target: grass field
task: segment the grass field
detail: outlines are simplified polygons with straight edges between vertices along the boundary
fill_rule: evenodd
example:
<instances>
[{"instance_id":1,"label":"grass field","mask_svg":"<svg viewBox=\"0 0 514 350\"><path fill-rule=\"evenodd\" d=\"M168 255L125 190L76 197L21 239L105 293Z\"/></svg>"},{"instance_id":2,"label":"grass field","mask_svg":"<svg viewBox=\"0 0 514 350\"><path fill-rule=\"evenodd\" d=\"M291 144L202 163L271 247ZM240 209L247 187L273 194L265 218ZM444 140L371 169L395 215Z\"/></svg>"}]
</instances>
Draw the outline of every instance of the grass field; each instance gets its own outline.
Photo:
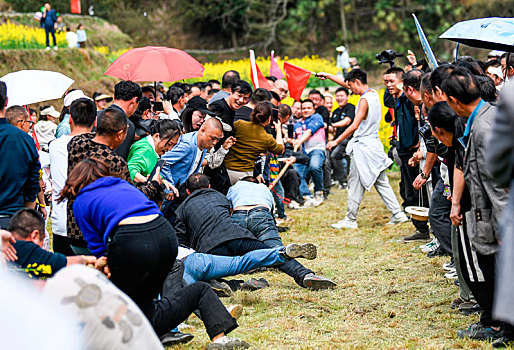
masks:
<instances>
[{"instance_id":1,"label":"grass field","mask_svg":"<svg viewBox=\"0 0 514 350\"><path fill-rule=\"evenodd\" d=\"M319 207L300 211L289 211L288 215L295 220L290 226L291 230L283 234L284 243L299 242L312 242L318 245L318 259L304 263L309 268L336 281L338 285L337 289L315 292L301 288L287 275L274 271L263 272L241 278L265 277L272 287L255 292L237 292L230 298L221 298L225 305L241 303L244 307L243 315L238 321L240 326L231 335L243 338L252 344L252 349L461 349L491 348L490 343L462 340L456 337L456 331L478 320L478 316L464 316L449 307L452 300L458 296L458 290L450 280L445 279L441 265L450 259L442 257L429 259L417 248L419 244L397 242L398 238L411 233L414 227L409 223L391 227L384 225L389 219L389 214L375 190L365 195L358 217L359 230L337 230L330 228L330 224L342 218L346 211L346 190L334 190L329 200ZM203 349L208 343L208 338L201 322L195 316L187 322L195 327L193 340L188 345L173 347L169 349ZM399 178L398 173L388 173L397 194Z\"/></svg>"}]
</instances>

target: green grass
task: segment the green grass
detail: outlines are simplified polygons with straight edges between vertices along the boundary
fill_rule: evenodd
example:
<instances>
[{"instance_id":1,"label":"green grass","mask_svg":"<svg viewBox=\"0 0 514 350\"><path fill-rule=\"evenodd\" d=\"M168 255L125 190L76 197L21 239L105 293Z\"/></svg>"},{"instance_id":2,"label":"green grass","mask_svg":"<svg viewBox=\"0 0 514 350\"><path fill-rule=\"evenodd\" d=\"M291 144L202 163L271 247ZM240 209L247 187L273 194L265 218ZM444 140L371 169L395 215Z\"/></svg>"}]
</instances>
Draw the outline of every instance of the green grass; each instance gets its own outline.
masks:
<instances>
[{"instance_id":1,"label":"green grass","mask_svg":"<svg viewBox=\"0 0 514 350\"><path fill-rule=\"evenodd\" d=\"M451 301L458 296L458 290L450 280L445 279L441 265L450 259L442 257L429 259L417 248L420 243L404 244L396 240L413 232L413 226L409 223L391 227L384 225L389 219L389 214L375 190L365 195L358 217L359 230L337 230L330 228L330 224L340 220L346 211L347 191L335 190L329 199L321 207L297 211L289 211L288 215L296 221L290 225L291 230L282 235L285 244L293 242L312 242L318 245L318 258L313 261L305 261L305 265L320 274L338 282L337 289L315 292L301 288L287 275L274 271L242 276L243 279L265 277L272 287L255 292L236 292L233 297L221 299L226 304L243 304L244 314L238 321L240 327L230 335L243 338L252 344L254 349L460 349L491 348L489 343L458 339L455 332L478 320L478 316L464 316L449 307ZM202 324L195 316L187 322L195 327L195 338L189 344L169 349L203 349L209 342ZM397 194L399 178L398 173L388 173Z\"/></svg>"}]
</instances>

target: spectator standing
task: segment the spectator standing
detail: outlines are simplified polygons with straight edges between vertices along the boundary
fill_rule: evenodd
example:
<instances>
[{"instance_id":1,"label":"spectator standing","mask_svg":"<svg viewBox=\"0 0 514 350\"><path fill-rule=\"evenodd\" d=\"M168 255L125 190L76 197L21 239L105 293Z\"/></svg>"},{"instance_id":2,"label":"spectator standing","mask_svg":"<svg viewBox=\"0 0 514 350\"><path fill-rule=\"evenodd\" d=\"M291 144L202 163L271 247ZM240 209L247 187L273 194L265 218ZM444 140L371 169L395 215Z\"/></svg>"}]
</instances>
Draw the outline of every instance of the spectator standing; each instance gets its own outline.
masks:
<instances>
[{"instance_id":1,"label":"spectator standing","mask_svg":"<svg viewBox=\"0 0 514 350\"><path fill-rule=\"evenodd\" d=\"M81 48L86 48L87 34L83 24L79 24L77 28L77 33L76 31L77 37L78 47Z\"/></svg>"},{"instance_id":2,"label":"spectator standing","mask_svg":"<svg viewBox=\"0 0 514 350\"><path fill-rule=\"evenodd\" d=\"M211 97L209 105L218 100L227 98L231 94L232 90L232 85L241 79L238 72L233 70L229 70L223 74L221 88L222 89Z\"/></svg>"},{"instance_id":3,"label":"spectator standing","mask_svg":"<svg viewBox=\"0 0 514 350\"><path fill-rule=\"evenodd\" d=\"M33 139L22 130L12 125L10 125L5 117L5 107L7 104L7 88L5 82L0 82L0 165L0 175L2 190L0 193L0 228L6 228L12 216L16 211L25 207L34 208L37 195L39 191L39 181L40 165L38 153Z\"/></svg>"},{"instance_id":4,"label":"spectator standing","mask_svg":"<svg viewBox=\"0 0 514 350\"><path fill-rule=\"evenodd\" d=\"M46 40L46 50L50 50L49 34L53 35L52 36L54 46L54 50L58 50L55 34L57 26L57 15L55 10L51 9L51 5L49 3L45 3L44 6L43 14L41 19L43 26L45 30Z\"/></svg>"},{"instance_id":5,"label":"spectator standing","mask_svg":"<svg viewBox=\"0 0 514 350\"><path fill-rule=\"evenodd\" d=\"M107 108L107 104L113 101L112 97L102 92L95 92L92 97L95 103L97 108L97 112L99 112Z\"/></svg>"}]
</instances>

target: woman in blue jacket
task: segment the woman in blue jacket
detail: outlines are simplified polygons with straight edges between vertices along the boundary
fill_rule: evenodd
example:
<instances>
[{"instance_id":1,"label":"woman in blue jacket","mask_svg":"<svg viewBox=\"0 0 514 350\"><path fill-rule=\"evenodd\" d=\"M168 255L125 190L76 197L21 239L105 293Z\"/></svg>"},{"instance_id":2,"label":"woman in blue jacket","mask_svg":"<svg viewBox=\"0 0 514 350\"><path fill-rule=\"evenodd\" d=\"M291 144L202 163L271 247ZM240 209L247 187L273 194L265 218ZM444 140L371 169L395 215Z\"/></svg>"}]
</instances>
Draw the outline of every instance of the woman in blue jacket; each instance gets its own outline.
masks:
<instances>
[{"instance_id":1,"label":"woman in blue jacket","mask_svg":"<svg viewBox=\"0 0 514 350\"><path fill-rule=\"evenodd\" d=\"M159 208L134 186L110 173L109 166L101 160L90 158L82 161L71 171L61 194L61 200L76 198L73 207L73 214L92 253L99 258L106 256L112 282L128 295L141 309L156 331L157 335L162 336L186 319L195 309L199 309L208 334L213 341L213 349L228 349L249 345L245 342L234 338L228 338L224 335L238 326L236 320L232 318L209 285L201 281L172 292L163 291L163 284L175 261L177 254L177 241L175 230L161 214ZM161 300L154 301L162 293Z\"/></svg>"}]
</instances>

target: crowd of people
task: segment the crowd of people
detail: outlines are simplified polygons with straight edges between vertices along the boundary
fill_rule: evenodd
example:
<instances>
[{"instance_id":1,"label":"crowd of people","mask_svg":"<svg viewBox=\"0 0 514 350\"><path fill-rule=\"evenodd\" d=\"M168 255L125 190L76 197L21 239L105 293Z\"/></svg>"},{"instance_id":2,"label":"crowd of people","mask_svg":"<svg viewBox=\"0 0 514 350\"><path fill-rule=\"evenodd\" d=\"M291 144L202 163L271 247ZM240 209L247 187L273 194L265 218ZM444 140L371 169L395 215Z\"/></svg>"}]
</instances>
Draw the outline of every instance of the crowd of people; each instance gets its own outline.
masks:
<instances>
[{"instance_id":1,"label":"crowd of people","mask_svg":"<svg viewBox=\"0 0 514 350\"><path fill-rule=\"evenodd\" d=\"M459 287L459 296L450 305L465 314L481 313L480 322L456 333L460 337L493 341L493 346L503 346L512 340L512 282L510 268L512 253L512 216L508 215L507 203L514 164L514 148L509 126L513 126L512 84L503 86L502 76L514 77L514 58L506 55L483 62L464 56L451 63L441 62L433 72L412 56L406 70L393 66L382 74L387 90L383 99L368 83L367 72L355 66L343 76L318 72L318 79L329 79L340 85L333 95L310 89L305 99L288 104L281 103L288 95L288 81L268 76L271 89L254 88L234 70L227 71L219 82L175 83L166 90L162 84L143 86L124 80L114 86L114 96L96 91L91 98L75 88L65 94L61 114L52 106L43 106L38 112L19 105L6 108L10 91L0 81L0 179L0 231L2 238L2 256L9 268L36 279L46 279L44 293L71 312L80 329L87 348L154 348L191 341L193 336L185 332L185 321L193 311L202 321L211 340L208 349L249 348L247 341L226 336L237 327L242 305L224 307L219 298L241 290L253 290L270 287L265 279L234 280L226 278L259 268L276 268L292 277L300 288L317 290L337 287L337 283L303 265L296 258L316 259L317 247L310 243L284 244L280 235L291 221L286 211L317 207L329 198L332 186L348 190L347 214L332 229L358 229L358 210L364 194L374 186L391 215L388 225L406 224L410 212L414 232L401 240L406 243L425 241L419 248L430 257L446 255L452 260L442 266ZM385 118L393 127L390 153L386 154L378 135L382 103L390 108ZM401 169L400 202L395 195L386 172L395 161ZM348 103L350 93L361 96L356 106ZM125 307L105 310L106 304L119 305L120 299ZM51 241L46 227L51 227ZM503 96L497 103L500 88Z\"/></svg>"}]
</instances>

